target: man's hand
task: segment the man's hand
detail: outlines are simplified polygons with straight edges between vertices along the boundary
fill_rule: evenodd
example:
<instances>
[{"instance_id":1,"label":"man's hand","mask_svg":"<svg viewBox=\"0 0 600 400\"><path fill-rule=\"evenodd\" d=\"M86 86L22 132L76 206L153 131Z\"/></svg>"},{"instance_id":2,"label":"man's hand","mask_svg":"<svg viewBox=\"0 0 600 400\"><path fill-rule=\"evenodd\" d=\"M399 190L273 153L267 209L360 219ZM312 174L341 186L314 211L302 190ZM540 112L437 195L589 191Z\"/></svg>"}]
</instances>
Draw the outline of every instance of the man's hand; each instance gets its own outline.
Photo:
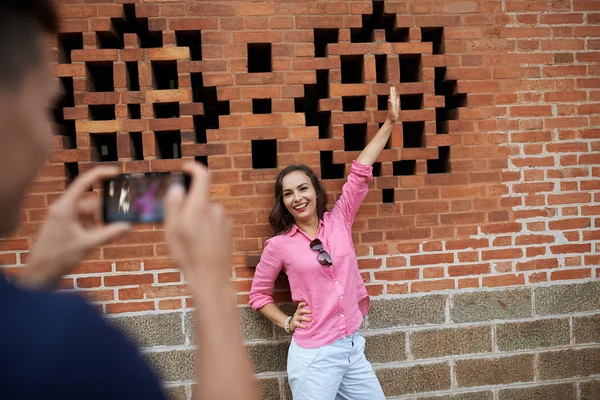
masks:
<instances>
[{"instance_id":1,"label":"man's hand","mask_svg":"<svg viewBox=\"0 0 600 400\"><path fill-rule=\"evenodd\" d=\"M31 255L28 268L21 278L21 283L32 288L55 285L63 275L68 273L74 268L88 255L91 250L116 238L129 231L130 225L126 223L115 223L107 225L102 224L100 214L101 207L99 198L86 196L87 190L95 183L105 179L113 177L119 173L118 168L106 167L99 167L89 171L74 180L70 186L60 198L50 207L48 216L42 227Z\"/></svg>"},{"instance_id":2,"label":"man's hand","mask_svg":"<svg viewBox=\"0 0 600 400\"><path fill-rule=\"evenodd\" d=\"M394 86L390 86L390 92L388 100L388 110L387 121L395 124L397 121L399 116L400 102L399 95L396 94L396 90Z\"/></svg>"},{"instance_id":3,"label":"man's hand","mask_svg":"<svg viewBox=\"0 0 600 400\"><path fill-rule=\"evenodd\" d=\"M196 163L191 163L184 166L183 170L191 176L191 186L187 195L181 185L175 184L170 188L165 200L165 221L167 241L174 261L183 271L193 294L198 294L207 284L228 283L231 275L231 259L233 244L231 222L226 216L223 206L210 201L210 182L208 170Z\"/></svg>"}]
</instances>

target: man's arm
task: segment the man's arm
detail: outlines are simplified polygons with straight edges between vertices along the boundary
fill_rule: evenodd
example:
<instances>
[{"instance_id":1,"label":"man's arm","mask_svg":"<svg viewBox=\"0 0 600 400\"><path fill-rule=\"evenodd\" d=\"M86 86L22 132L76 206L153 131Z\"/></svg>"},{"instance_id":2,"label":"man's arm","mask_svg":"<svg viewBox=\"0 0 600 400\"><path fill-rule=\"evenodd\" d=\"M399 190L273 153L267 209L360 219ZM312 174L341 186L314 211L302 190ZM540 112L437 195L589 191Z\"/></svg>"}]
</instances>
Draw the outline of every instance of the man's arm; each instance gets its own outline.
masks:
<instances>
[{"instance_id":1,"label":"man's arm","mask_svg":"<svg viewBox=\"0 0 600 400\"><path fill-rule=\"evenodd\" d=\"M168 193L165 206L167 239L174 260L184 273L194 299L198 350L197 358L198 388L198 400L260 400L257 384L253 376L253 370L245 348L235 301L235 293L230 282L232 246L231 222L226 217L223 207L211 202L209 198L210 189L208 170L196 163L191 163L184 166L184 171L193 176L189 194L185 195L183 187L174 185Z\"/></svg>"}]
</instances>

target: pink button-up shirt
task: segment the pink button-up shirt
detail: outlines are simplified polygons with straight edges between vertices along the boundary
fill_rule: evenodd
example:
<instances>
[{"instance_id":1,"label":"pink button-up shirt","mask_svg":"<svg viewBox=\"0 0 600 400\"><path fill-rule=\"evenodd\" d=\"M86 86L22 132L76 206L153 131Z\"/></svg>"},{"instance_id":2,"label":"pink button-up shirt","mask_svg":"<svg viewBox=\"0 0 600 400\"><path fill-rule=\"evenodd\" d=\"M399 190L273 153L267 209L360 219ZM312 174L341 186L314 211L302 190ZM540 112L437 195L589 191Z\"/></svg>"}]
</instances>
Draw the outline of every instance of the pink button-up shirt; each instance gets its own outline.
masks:
<instances>
[{"instance_id":1,"label":"pink button-up shirt","mask_svg":"<svg viewBox=\"0 0 600 400\"><path fill-rule=\"evenodd\" d=\"M267 240L260 261L257 266L250 294L250 304L255 311L273 302L274 282L282 269L287 274L290 285L292 298L295 303L305 301L312 312L311 321L306 329L299 328L294 331L294 340L300 346L306 348L315 348L325 346L354 333L360 328L363 316L367 314L370 303L369 297L358 269L358 264L354 249L351 230L355 216L368 191L368 182L373 179L371 167L354 161L347 180L343 187L342 194L331 211L326 212L318 227L317 236L323 244L324 248L331 256L333 263L332 267L321 265L317 259L318 252L310 248L311 238L295 225L290 231Z\"/></svg>"}]
</instances>

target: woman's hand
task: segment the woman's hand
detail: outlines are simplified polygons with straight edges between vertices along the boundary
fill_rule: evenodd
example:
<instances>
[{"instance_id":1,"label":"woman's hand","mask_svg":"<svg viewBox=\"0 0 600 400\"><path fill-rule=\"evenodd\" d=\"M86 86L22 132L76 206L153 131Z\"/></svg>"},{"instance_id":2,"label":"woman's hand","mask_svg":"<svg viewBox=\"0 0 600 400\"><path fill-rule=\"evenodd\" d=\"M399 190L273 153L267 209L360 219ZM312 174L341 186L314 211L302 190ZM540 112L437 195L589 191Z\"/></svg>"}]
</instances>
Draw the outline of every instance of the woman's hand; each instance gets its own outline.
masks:
<instances>
[{"instance_id":1,"label":"woman's hand","mask_svg":"<svg viewBox=\"0 0 600 400\"><path fill-rule=\"evenodd\" d=\"M309 305L305 302L300 302L290 324L290 331L293 332L298 328L305 329L308 327L304 322L310 323L313 319L305 315L311 315L312 311L306 307Z\"/></svg>"},{"instance_id":2,"label":"woman's hand","mask_svg":"<svg viewBox=\"0 0 600 400\"><path fill-rule=\"evenodd\" d=\"M390 92L388 100L388 110L387 121L395 124L397 122L399 114L400 104L399 95L396 94L396 90L394 86L390 86Z\"/></svg>"}]
</instances>

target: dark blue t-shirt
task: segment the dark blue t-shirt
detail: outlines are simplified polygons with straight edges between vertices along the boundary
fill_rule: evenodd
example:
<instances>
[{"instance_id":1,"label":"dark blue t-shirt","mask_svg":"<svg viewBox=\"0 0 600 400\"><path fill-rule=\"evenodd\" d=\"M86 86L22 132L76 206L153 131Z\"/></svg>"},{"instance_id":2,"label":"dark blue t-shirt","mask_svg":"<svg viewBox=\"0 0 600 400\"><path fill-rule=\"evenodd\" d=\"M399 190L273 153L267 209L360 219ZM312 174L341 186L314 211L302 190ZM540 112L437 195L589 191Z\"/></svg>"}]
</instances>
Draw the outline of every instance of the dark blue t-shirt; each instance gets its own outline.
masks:
<instances>
[{"instance_id":1,"label":"dark blue t-shirt","mask_svg":"<svg viewBox=\"0 0 600 400\"><path fill-rule=\"evenodd\" d=\"M94 310L78 297L47 292L34 292L22 290L10 284L0 274L0 400L19 399L104 400L124 399L165 400L158 379L142 359L134 345L120 332L111 326Z\"/></svg>"}]
</instances>

